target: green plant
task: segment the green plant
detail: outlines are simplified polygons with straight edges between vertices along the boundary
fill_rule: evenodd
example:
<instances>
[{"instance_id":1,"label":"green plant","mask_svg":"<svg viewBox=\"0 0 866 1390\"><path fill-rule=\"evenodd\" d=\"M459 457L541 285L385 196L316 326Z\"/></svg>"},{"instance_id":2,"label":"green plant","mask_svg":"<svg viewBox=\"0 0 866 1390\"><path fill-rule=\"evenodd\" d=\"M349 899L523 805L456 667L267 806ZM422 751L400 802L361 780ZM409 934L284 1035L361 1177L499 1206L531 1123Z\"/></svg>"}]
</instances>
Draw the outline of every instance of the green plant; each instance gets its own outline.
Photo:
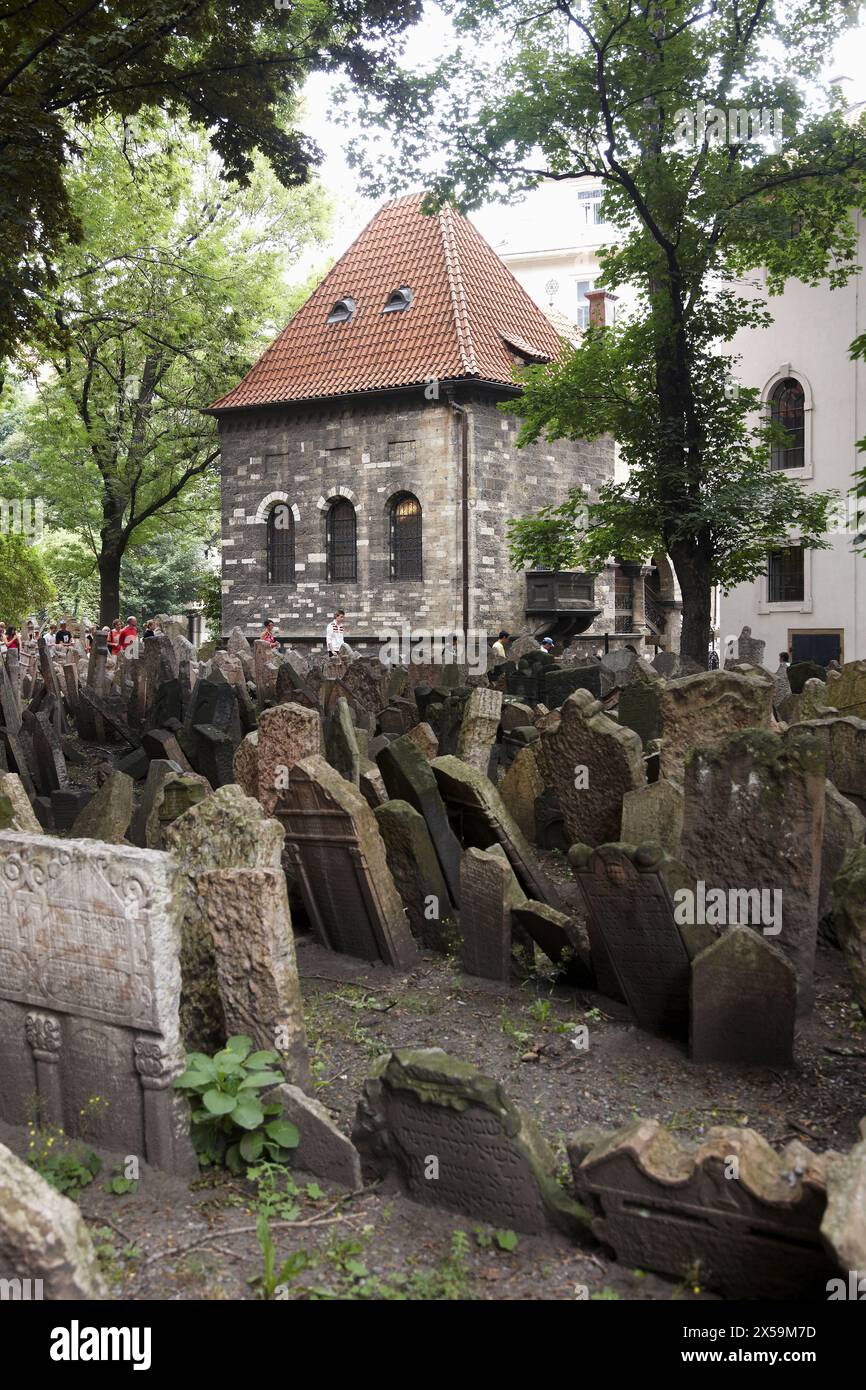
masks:
<instances>
[{"instance_id":1,"label":"green plant","mask_svg":"<svg viewBox=\"0 0 866 1390\"><path fill-rule=\"evenodd\" d=\"M96 1153L79 1142L69 1140L61 1128L53 1126L41 1126L31 1120L28 1124L28 1147L27 1162L36 1172L62 1194L74 1197L76 1193L93 1182L102 1167L102 1161Z\"/></svg>"},{"instance_id":2,"label":"green plant","mask_svg":"<svg viewBox=\"0 0 866 1390\"><path fill-rule=\"evenodd\" d=\"M125 1177L121 1165L115 1165L111 1177L104 1187L106 1191L115 1195L123 1195L138 1192L139 1180Z\"/></svg>"},{"instance_id":3,"label":"green plant","mask_svg":"<svg viewBox=\"0 0 866 1390\"><path fill-rule=\"evenodd\" d=\"M282 1073L271 1069L280 1062L277 1053L265 1050L252 1051L252 1040L243 1034L227 1039L226 1047L210 1058L201 1053L188 1053L187 1070L173 1082L175 1087L186 1094L192 1105L192 1139L202 1166L223 1164L237 1175L264 1155L275 1162L282 1164L299 1142L297 1127L282 1117L280 1104L263 1104L260 1092L285 1080Z\"/></svg>"},{"instance_id":4,"label":"green plant","mask_svg":"<svg viewBox=\"0 0 866 1390\"><path fill-rule=\"evenodd\" d=\"M263 1259L263 1273L256 1278L260 1295L265 1300L273 1299L278 1290L308 1267L309 1259L304 1250L294 1252L285 1259L277 1271L276 1264L276 1252L270 1229L269 1214L263 1209L258 1212L256 1223L256 1235Z\"/></svg>"}]
</instances>

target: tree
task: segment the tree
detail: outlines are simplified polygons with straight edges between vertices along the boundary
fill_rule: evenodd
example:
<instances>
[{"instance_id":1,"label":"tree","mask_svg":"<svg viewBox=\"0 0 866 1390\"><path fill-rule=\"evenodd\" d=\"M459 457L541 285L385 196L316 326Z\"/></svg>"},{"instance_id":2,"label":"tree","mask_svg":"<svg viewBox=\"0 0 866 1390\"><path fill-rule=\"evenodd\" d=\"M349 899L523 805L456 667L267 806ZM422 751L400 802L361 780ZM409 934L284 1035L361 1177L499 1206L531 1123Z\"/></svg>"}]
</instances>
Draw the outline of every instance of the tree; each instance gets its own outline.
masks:
<instances>
[{"instance_id":1,"label":"tree","mask_svg":"<svg viewBox=\"0 0 866 1390\"><path fill-rule=\"evenodd\" d=\"M25 473L45 496L53 523L80 532L93 550L100 578L100 623L109 622L120 613L121 564L129 543L143 544L165 530L210 536L218 498L218 436L205 407L237 381L266 344L294 296L285 287L284 270L326 227L327 204L315 184L288 193L260 161L245 190L228 191L203 138L181 123L151 119L113 123L96 131L70 181L73 205L85 231L84 243L66 247L47 310L62 330L64 347L50 355L50 374L40 351L21 355L35 382L37 397L27 416Z\"/></svg>"},{"instance_id":2,"label":"tree","mask_svg":"<svg viewBox=\"0 0 866 1390\"><path fill-rule=\"evenodd\" d=\"M26 617L37 612L50 602L54 595L54 590L48 574L35 548L27 543L24 537L16 533L6 534L0 533L0 616L4 622L19 627Z\"/></svg>"},{"instance_id":3,"label":"tree","mask_svg":"<svg viewBox=\"0 0 866 1390\"><path fill-rule=\"evenodd\" d=\"M401 154L378 177L412 181L427 171L431 205L451 199L470 209L495 193L506 195L548 179L598 178L604 190L603 215L621 234L604 258L601 286L633 285L640 303L631 325L590 335L550 371L531 369L516 409L524 418L523 438L594 437L613 430L632 471L628 485L610 486L589 520L605 524L586 534L585 562L608 540L628 557L660 542L672 559L683 596L682 651L706 665L713 582L736 582L760 573L770 532L778 541L800 526L804 546L820 545L830 499L805 498L796 485L763 476L763 440L748 428L748 394L735 397L733 357L723 351L738 329L766 322L766 308L743 293L738 279L765 265L769 294L781 292L789 278L840 285L856 270L853 210L864 205L866 125L846 120L838 88L816 93L815 83L843 26L856 22L855 9L829 0L708 0L671 0L641 7L632 0L585 0L579 7L562 0L539 8L528 0L457 0L453 8L463 40L462 58L369 100L380 120L401 122ZM508 29L501 60L485 63L486 41ZM436 152L437 169L430 179L431 150Z\"/></svg>"},{"instance_id":4,"label":"tree","mask_svg":"<svg viewBox=\"0 0 866 1390\"><path fill-rule=\"evenodd\" d=\"M86 0L68 7L56 0L31 0L5 7L0 24L0 367L15 343L45 329L46 321L39 313L39 297L55 280L54 260L67 236L79 240L85 230L68 192L64 174L84 131L109 115L127 117L156 108L187 116L206 132L229 176L245 184L253 172L255 151L264 155L285 187L306 183L320 155L314 144L291 126L304 80L311 70L344 71L355 83L376 85L392 68L403 30L420 16L421 0L142 0Z\"/></svg>"}]
</instances>

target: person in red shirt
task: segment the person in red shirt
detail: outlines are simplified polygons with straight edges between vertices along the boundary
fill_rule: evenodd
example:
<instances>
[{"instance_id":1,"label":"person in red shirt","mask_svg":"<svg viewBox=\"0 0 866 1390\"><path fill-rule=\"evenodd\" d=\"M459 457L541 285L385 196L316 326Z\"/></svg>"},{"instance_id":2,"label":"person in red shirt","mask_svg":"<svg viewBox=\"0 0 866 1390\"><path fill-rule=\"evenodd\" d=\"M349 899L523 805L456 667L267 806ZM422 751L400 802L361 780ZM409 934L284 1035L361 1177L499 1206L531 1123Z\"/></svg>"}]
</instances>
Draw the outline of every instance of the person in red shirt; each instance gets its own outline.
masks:
<instances>
[{"instance_id":1,"label":"person in red shirt","mask_svg":"<svg viewBox=\"0 0 866 1390\"><path fill-rule=\"evenodd\" d=\"M6 635L6 643L7 649L14 650L20 650L20 640L15 628L11 625L7 628Z\"/></svg>"},{"instance_id":2,"label":"person in red shirt","mask_svg":"<svg viewBox=\"0 0 866 1390\"><path fill-rule=\"evenodd\" d=\"M118 617L114 619L108 632L108 645L109 651L112 655L116 655L119 650L119 639L121 628L121 619Z\"/></svg>"},{"instance_id":3,"label":"person in red shirt","mask_svg":"<svg viewBox=\"0 0 866 1390\"><path fill-rule=\"evenodd\" d=\"M126 624L119 632L117 638L118 645L117 650L121 653L135 641L138 636L137 619L133 616L129 616Z\"/></svg>"},{"instance_id":4,"label":"person in red shirt","mask_svg":"<svg viewBox=\"0 0 866 1390\"><path fill-rule=\"evenodd\" d=\"M268 618L265 622L264 627L259 640L267 642L270 646L275 647L278 645L276 636L273 631L274 620Z\"/></svg>"}]
</instances>

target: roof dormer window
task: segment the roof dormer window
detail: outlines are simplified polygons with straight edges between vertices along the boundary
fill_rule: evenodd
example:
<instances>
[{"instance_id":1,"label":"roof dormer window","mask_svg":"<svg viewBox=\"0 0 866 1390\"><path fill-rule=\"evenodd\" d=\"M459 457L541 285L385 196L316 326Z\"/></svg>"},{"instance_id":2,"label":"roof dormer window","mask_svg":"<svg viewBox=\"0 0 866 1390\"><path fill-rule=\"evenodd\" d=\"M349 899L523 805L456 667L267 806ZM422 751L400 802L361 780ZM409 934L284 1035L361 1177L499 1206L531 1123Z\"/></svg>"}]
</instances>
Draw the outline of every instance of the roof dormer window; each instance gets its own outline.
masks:
<instances>
[{"instance_id":1,"label":"roof dormer window","mask_svg":"<svg viewBox=\"0 0 866 1390\"><path fill-rule=\"evenodd\" d=\"M353 298L346 296L335 303L326 320L327 324L333 324L347 322L353 317L356 309L356 303Z\"/></svg>"},{"instance_id":2,"label":"roof dormer window","mask_svg":"<svg viewBox=\"0 0 866 1390\"><path fill-rule=\"evenodd\" d=\"M389 297L383 310L384 313L396 312L408 309L413 300L413 290L407 286L403 286L393 291Z\"/></svg>"}]
</instances>

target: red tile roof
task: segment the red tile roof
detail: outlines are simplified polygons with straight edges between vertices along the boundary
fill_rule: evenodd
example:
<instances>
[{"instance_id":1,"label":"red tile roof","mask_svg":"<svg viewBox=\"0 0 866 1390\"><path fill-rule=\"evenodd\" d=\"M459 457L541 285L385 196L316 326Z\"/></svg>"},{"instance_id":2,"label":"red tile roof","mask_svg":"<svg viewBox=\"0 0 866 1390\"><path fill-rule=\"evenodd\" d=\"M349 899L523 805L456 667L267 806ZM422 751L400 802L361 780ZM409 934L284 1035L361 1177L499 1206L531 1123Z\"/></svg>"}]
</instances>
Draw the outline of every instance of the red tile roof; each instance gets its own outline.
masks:
<instances>
[{"instance_id":1,"label":"red tile roof","mask_svg":"<svg viewBox=\"0 0 866 1390\"><path fill-rule=\"evenodd\" d=\"M240 383L210 408L219 411L422 384L428 379L476 379L513 385L513 367L522 358L545 361L559 354L563 342L543 311L536 305L473 225L449 206L431 217L421 213L422 194L390 201L376 215ZM402 285L413 289L410 308L385 314L381 311L391 294ZM358 306L349 322L327 324L327 318L337 301L350 296Z\"/></svg>"}]
</instances>

